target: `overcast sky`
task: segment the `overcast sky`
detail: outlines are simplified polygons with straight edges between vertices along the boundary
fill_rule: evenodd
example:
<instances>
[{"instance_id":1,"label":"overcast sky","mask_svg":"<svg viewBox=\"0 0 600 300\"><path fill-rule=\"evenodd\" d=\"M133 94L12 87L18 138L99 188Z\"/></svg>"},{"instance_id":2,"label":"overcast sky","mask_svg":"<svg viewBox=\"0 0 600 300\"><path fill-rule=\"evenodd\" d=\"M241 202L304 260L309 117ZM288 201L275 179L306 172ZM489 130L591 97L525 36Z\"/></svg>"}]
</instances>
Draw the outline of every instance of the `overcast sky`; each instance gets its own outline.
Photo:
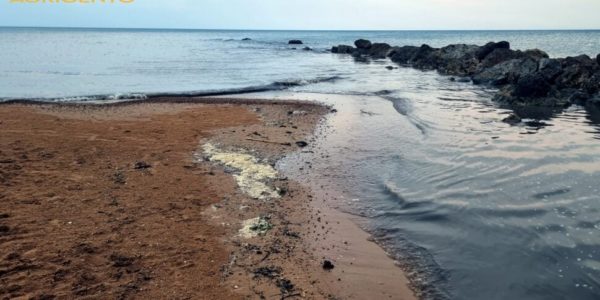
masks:
<instances>
[{"instance_id":1,"label":"overcast sky","mask_svg":"<svg viewBox=\"0 0 600 300\"><path fill-rule=\"evenodd\" d=\"M489 29L600 29L600 0L136 0L131 4L14 4L7 0L0 0L0 26L41 26L86 27L153 28L243 29L328 29L343 30L362 29L366 30Z\"/></svg>"}]
</instances>

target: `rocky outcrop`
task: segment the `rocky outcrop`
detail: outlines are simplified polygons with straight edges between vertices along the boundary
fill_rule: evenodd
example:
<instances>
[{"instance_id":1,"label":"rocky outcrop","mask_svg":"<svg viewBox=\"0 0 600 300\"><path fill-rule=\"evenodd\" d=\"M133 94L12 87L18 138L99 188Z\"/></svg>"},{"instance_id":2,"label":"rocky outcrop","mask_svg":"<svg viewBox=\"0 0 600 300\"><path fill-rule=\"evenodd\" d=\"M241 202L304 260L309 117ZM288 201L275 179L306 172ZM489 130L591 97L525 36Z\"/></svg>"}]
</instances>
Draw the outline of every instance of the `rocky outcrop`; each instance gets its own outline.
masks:
<instances>
[{"instance_id":1,"label":"rocky outcrop","mask_svg":"<svg viewBox=\"0 0 600 300\"><path fill-rule=\"evenodd\" d=\"M373 44L369 41L364 39L358 39L360 40L356 40L355 43L354 43L357 49L369 49L372 45Z\"/></svg>"},{"instance_id":2,"label":"rocky outcrop","mask_svg":"<svg viewBox=\"0 0 600 300\"><path fill-rule=\"evenodd\" d=\"M563 58L550 58L544 51L537 49L523 51L511 49L509 43L505 41L488 43L482 46L462 44L455 44L440 48L435 48L428 45L393 47L384 43L372 43L367 40L361 39L354 42L356 47L341 45L332 48L331 53L350 54L356 57L377 59L388 58L399 65L408 66L423 70L437 70L440 74L456 76L460 78L470 78L474 84L488 85L500 89L494 100L513 104L528 105L565 106L576 103L581 104L600 103L600 67L600 53L594 60L586 55Z\"/></svg>"},{"instance_id":3,"label":"rocky outcrop","mask_svg":"<svg viewBox=\"0 0 600 300\"><path fill-rule=\"evenodd\" d=\"M304 43L300 40L289 40L288 44L293 45L300 45Z\"/></svg>"}]
</instances>

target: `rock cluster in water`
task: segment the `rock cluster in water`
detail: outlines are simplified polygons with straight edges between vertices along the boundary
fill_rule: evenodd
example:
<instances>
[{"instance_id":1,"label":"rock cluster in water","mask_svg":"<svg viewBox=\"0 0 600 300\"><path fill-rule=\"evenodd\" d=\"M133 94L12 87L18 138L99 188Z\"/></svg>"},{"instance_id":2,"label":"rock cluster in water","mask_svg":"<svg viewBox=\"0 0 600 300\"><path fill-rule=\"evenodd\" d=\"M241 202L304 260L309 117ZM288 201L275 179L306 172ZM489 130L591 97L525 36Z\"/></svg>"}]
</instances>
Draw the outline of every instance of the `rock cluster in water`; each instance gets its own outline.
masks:
<instances>
[{"instance_id":1,"label":"rock cluster in water","mask_svg":"<svg viewBox=\"0 0 600 300\"><path fill-rule=\"evenodd\" d=\"M334 53L349 54L356 57L387 58L400 65L412 67L423 70L436 70L441 74L461 77L474 83L496 87L499 91L494 100L513 105L538 105L564 107L574 104L587 105L593 104L600 105L600 54L594 59L586 55L563 58L551 58L543 51L536 49L523 51L510 49L509 41L491 42L483 46L460 44L455 44L440 48L434 48L427 45L394 47L385 43L372 43L368 40L360 39L355 41L355 46L344 45L334 46L330 51Z\"/></svg>"}]
</instances>

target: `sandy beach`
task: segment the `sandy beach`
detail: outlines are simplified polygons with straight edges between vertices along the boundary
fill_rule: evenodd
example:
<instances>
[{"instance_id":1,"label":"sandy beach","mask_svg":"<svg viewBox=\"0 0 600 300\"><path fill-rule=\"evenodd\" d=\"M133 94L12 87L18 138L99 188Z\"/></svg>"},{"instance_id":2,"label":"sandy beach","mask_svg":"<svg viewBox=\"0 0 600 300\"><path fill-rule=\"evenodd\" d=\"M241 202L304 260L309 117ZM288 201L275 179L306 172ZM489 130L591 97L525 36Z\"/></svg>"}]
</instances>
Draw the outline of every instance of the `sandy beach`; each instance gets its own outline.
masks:
<instances>
[{"instance_id":1,"label":"sandy beach","mask_svg":"<svg viewBox=\"0 0 600 300\"><path fill-rule=\"evenodd\" d=\"M106 105L0 104L0 254L0 299L282 299L415 299L400 268L347 217L328 206L324 195L314 195L310 189L282 176L273 167L278 159L311 143L320 121L332 112L330 108L312 103L222 99L218 100L200 99L174 102L162 99L152 102Z\"/></svg>"}]
</instances>

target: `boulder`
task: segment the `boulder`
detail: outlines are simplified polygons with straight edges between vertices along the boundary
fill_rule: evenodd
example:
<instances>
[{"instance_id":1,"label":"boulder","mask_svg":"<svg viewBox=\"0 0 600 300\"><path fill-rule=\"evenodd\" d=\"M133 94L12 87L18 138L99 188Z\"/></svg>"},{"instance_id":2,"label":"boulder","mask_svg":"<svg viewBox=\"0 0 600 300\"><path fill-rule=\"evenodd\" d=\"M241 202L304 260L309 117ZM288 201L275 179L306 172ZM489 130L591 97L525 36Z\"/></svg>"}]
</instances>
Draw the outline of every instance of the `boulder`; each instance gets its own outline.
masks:
<instances>
[{"instance_id":1,"label":"boulder","mask_svg":"<svg viewBox=\"0 0 600 300\"><path fill-rule=\"evenodd\" d=\"M367 55L369 55L374 58L386 58L391 47L389 44L383 43L373 43L370 47L366 52Z\"/></svg>"},{"instance_id":2,"label":"boulder","mask_svg":"<svg viewBox=\"0 0 600 300\"><path fill-rule=\"evenodd\" d=\"M301 50L307 51L311 51L313 49L309 47L305 47Z\"/></svg>"},{"instance_id":3,"label":"boulder","mask_svg":"<svg viewBox=\"0 0 600 300\"><path fill-rule=\"evenodd\" d=\"M509 49L503 48L497 48L491 52L482 60L479 68L482 69L492 67L498 64L509 60L518 58L517 52Z\"/></svg>"},{"instance_id":4,"label":"boulder","mask_svg":"<svg viewBox=\"0 0 600 300\"><path fill-rule=\"evenodd\" d=\"M408 64L410 59L414 56L419 49L419 47L413 46L405 46L401 47L392 47L388 53L388 57L394 62L399 64L404 65Z\"/></svg>"},{"instance_id":5,"label":"boulder","mask_svg":"<svg viewBox=\"0 0 600 300\"><path fill-rule=\"evenodd\" d=\"M511 125L515 125L521 123L522 120L523 119L516 114L514 112L507 117L502 120L503 122Z\"/></svg>"},{"instance_id":6,"label":"boulder","mask_svg":"<svg viewBox=\"0 0 600 300\"><path fill-rule=\"evenodd\" d=\"M249 41L253 39L250 38L243 38L242 41Z\"/></svg>"},{"instance_id":7,"label":"boulder","mask_svg":"<svg viewBox=\"0 0 600 300\"><path fill-rule=\"evenodd\" d=\"M584 86L594 74L596 66L595 62L587 55L581 55L576 57L568 57L562 60L562 65L563 71L555 80L557 87L561 89L568 88L572 88L579 89L584 87Z\"/></svg>"},{"instance_id":8,"label":"boulder","mask_svg":"<svg viewBox=\"0 0 600 300\"><path fill-rule=\"evenodd\" d=\"M502 41L497 43L493 42L490 42L483 46L478 49L475 55L479 60L483 60L484 59L491 53L495 50L498 49L510 49L510 43L506 41Z\"/></svg>"},{"instance_id":9,"label":"boulder","mask_svg":"<svg viewBox=\"0 0 600 300\"><path fill-rule=\"evenodd\" d=\"M524 51L523 54L526 58L527 57L531 58L535 60L539 60L545 58L549 58L549 55L545 52L541 50L537 49L531 49Z\"/></svg>"},{"instance_id":10,"label":"boulder","mask_svg":"<svg viewBox=\"0 0 600 300\"><path fill-rule=\"evenodd\" d=\"M347 45L340 45L332 47L332 53L346 54L350 54L354 52L355 50L355 48L351 46Z\"/></svg>"},{"instance_id":11,"label":"boulder","mask_svg":"<svg viewBox=\"0 0 600 300\"><path fill-rule=\"evenodd\" d=\"M597 70L585 83L584 81L583 87L588 93L593 94L599 92L600 92L600 70Z\"/></svg>"},{"instance_id":12,"label":"boulder","mask_svg":"<svg viewBox=\"0 0 600 300\"><path fill-rule=\"evenodd\" d=\"M409 63L413 65L413 67L420 69L436 69L440 60L439 53L437 50L426 44L422 44L410 59Z\"/></svg>"},{"instance_id":13,"label":"boulder","mask_svg":"<svg viewBox=\"0 0 600 300\"><path fill-rule=\"evenodd\" d=\"M451 45L444 47L439 50L439 60L438 71L443 74L451 75L466 76L471 75L476 71L479 61L474 54L478 51L479 47L475 45L457 44L455 45Z\"/></svg>"},{"instance_id":14,"label":"boulder","mask_svg":"<svg viewBox=\"0 0 600 300\"><path fill-rule=\"evenodd\" d=\"M299 45L304 43L300 40L289 40L288 44Z\"/></svg>"},{"instance_id":15,"label":"boulder","mask_svg":"<svg viewBox=\"0 0 600 300\"><path fill-rule=\"evenodd\" d=\"M361 39L359 39L354 42L356 48L361 49L367 49L371 48L372 44L369 40Z\"/></svg>"},{"instance_id":16,"label":"boulder","mask_svg":"<svg viewBox=\"0 0 600 300\"><path fill-rule=\"evenodd\" d=\"M544 97L548 95L552 87L545 77L540 73L535 73L531 74L527 74L520 77L517 81L514 88L513 95L517 97Z\"/></svg>"},{"instance_id":17,"label":"boulder","mask_svg":"<svg viewBox=\"0 0 600 300\"><path fill-rule=\"evenodd\" d=\"M543 58L539 60L538 67L538 72L547 80L551 82L553 82L558 75L562 72L562 65L560 61L556 59Z\"/></svg>"},{"instance_id":18,"label":"boulder","mask_svg":"<svg viewBox=\"0 0 600 300\"><path fill-rule=\"evenodd\" d=\"M474 75L472 78L474 84L488 84L494 86L499 86L514 83L516 83L518 79L526 75L536 72L538 65L533 59L513 59L512 60L506 61L489 68L483 70Z\"/></svg>"}]
</instances>

